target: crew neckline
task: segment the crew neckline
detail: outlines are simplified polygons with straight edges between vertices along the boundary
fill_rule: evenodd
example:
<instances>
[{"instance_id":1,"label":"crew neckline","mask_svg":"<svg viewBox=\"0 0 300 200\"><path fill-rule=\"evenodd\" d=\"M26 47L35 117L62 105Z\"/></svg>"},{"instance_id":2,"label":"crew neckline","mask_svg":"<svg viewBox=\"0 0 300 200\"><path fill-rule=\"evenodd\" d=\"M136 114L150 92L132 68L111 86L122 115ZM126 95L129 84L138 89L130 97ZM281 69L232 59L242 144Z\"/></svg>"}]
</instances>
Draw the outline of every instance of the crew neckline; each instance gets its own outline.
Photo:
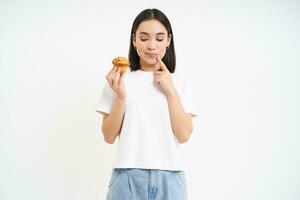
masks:
<instances>
[{"instance_id":1,"label":"crew neckline","mask_svg":"<svg viewBox=\"0 0 300 200\"><path fill-rule=\"evenodd\" d=\"M136 70L142 73L146 73L150 74L156 72L154 71L146 71L139 69L140 70Z\"/></svg>"},{"instance_id":2,"label":"crew neckline","mask_svg":"<svg viewBox=\"0 0 300 200\"><path fill-rule=\"evenodd\" d=\"M139 69L135 71L133 71L131 72L135 72L146 75L155 75L155 71L146 71ZM171 73L172 78L175 74L176 73Z\"/></svg>"}]
</instances>

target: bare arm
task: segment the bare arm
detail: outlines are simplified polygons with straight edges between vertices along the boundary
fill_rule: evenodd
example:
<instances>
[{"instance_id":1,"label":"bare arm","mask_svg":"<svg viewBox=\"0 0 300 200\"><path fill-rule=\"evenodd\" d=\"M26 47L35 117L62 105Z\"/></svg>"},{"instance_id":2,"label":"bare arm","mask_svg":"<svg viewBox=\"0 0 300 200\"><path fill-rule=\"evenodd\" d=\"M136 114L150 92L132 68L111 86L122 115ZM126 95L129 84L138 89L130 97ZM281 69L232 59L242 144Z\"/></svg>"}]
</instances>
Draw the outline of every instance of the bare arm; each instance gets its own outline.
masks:
<instances>
[{"instance_id":1,"label":"bare arm","mask_svg":"<svg viewBox=\"0 0 300 200\"><path fill-rule=\"evenodd\" d=\"M104 136L104 139L107 143L112 144L113 144L116 138L119 134L122 127L122 124L125 111L125 99L117 98L116 98L113 104L111 111L109 115L105 113L104 112L102 124L102 129L101 129Z\"/></svg>"},{"instance_id":2,"label":"bare arm","mask_svg":"<svg viewBox=\"0 0 300 200\"><path fill-rule=\"evenodd\" d=\"M110 114L103 113L102 129L101 127L101 129L104 136L104 140L109 144L113 144L116 138L120 133L122 127L125 110L126 94L125 86L124 84L124 80L125 72L121 74L120 73L120 69L116 67L115 67L107 74L106 78L112 90L116 93L116 97L114 101L111 109Z\"/></svg>"},{"instance_id":3,"label":"bare arm","mask_svg":"<svg viewBox=\"0 0 300 200\"><path fill-rule=\"evenodd\" d=\"M180 97L173 83L172 78L168 69L162 61L160 57L157 57L157 60L161 68L161 71L157 71L155 72L156 78L156 83L159 85L166 95L168 104L170 118L171 122L172 130L174 134L180 143L182 143L187 142L191 134L193 129L192 118L191 114L185 112L185 111L182 105Z\"/></svg>"},{"instance_id":4,"label":"bare arm","mask_svg":"<svg viewBox=\"0 0 300 200\"><path fill-rule=\"evenodd\" d=\"M174 90L174 92L168 95L167 98L171 123L172 129L174 134L180 143L182 143L187 142L191 134L193 129L192 118L191 114L185 112L182 105L178 94L176 90Z\"/></svg>"}]
</instances>

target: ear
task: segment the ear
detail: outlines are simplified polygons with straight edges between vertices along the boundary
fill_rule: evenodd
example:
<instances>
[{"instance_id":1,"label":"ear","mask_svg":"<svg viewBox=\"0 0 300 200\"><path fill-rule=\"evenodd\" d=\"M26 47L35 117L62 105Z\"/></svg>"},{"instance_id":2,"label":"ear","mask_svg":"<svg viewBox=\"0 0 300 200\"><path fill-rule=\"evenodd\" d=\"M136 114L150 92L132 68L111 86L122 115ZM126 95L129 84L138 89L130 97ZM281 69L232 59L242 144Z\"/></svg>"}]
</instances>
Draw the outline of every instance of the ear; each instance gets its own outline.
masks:
<instances>
[{"instance_id":1,"label":"ear","mask_svg":"<svg viewBox=\"0 0 300 200\"><path fill-rule=\"evenodd\" d=\"M172 35L170 33L168 36L167 46L171 46L170 45L172 39Z\"/></svg>"},{"instance_id":2,"label":"ear","mask_svg":"<svg viewBox=\"0 0 300 200\"><path fill-rule=\"evenodd\" d=\"M132 38L133 46L136 47L136 38L135 34L132 34Z\"/></svg>"}]
</instances>

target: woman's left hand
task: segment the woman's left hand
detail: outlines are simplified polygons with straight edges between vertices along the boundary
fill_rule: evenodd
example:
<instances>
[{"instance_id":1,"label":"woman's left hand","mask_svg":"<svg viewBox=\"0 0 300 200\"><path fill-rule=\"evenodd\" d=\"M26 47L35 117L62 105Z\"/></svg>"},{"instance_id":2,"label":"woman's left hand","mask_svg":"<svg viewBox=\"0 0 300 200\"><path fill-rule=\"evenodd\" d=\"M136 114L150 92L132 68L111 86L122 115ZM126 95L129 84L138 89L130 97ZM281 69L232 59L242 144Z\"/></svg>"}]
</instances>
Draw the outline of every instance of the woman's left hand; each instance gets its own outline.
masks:
<instances>
[{"instance_id":1,"label":"woman's left hand","mask_svg":"<svg viewBox=\"0 0 300 200\"><path fill-rule=\"evenodd\" d=\"M166 95L167 96L174 94L176 91L176 90L173 83L172 79L171 74L166 66L158 56L157 55L157 59L156 57L159 66L161 70L162 71L156 71L155 74L155 81L157 85L161 88Z\"/></svg>"}]
</instances>

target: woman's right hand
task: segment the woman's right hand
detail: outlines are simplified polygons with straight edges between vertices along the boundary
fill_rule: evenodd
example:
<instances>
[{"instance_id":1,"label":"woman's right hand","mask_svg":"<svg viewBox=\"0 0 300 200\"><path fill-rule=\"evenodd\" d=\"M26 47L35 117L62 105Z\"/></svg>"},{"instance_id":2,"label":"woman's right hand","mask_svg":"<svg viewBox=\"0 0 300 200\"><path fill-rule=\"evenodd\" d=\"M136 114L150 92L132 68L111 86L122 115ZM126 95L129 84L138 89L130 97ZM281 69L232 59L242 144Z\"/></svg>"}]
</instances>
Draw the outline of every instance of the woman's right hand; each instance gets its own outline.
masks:
<instances>
[{"instance_id":1,"label":"woman's right hand","mask_svg":"<svg viewBox=\"0 0 300 200\"><path fill-rule=\"evenodd\" d=\"M114 66L110 72L106 75L106 80L107 80L109 84L111 89L116 93L118 98L123 99L127 98L126 97L126 91L124 81L124 77L126 72L120 74L120 69L118 67Z\"/></svg>"}]
</instances>

